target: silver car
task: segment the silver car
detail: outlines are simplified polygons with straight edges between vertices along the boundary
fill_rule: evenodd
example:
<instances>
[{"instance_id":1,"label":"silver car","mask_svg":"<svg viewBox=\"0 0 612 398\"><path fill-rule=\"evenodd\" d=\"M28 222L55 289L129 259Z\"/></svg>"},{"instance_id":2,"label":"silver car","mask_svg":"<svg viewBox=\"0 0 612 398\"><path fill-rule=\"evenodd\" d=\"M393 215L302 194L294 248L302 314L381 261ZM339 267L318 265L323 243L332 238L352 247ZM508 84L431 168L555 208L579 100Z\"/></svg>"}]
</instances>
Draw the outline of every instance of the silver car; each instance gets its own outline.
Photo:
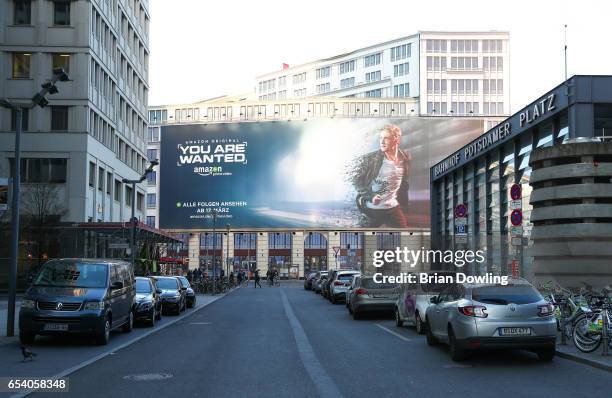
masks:
<instances>
[{"instance_id":1,"label":"silver car","mask_svg":"<svg viewBox=\"0 0 612 398\"><path fill-rule=\"evenodd\" d=\"M359 319L366 312L387 312L391 313L394 309L397 298L397 290L398 284L392 283L376 283L372 276L360 276L355 278L354 284L351 293L349 307L349 311L353 316L354 319Z\"/></svg>"},{"instance_id":2,"label":"silver car","mask_svg":"<svg viewBox=\"0 0 612 398\"><path fill-rule=\"evenodd\" d=\"M339 299L344 300L346 295L346 292L352 281L354 275L360 275L360 271L339 271L335 276L334 280L330 281L330 300L333 304L337 303Z\"/></svg>"},{"instance_id":3,"label":"silver car","mask_svg":"<svg viewBox=\"0 0 612 398\"><path fill-rule=\"evenodd\" d=\"M313 285L313 291L318 294L322 292L322 283L327 279L328 271L319 271L313 280L312 287Z\"/></svg>"},{"instance_id":4,"label":"silver car","mask_svg":"<svg viewBox=\"0 0 612 398\"><path fill-rule=\"evenodd\" d=\"M431 299L432 306L426 309L427 342L430 346L442 342L449 345L452 359L456 361L464 359L468 351L490 348L499 349L523 349L535 351L542 361L550 361L554 358L557 332L553 306L526 280L518 278L511 278L507 285L479 284L458 284L448 285L438 296Z\"/></svg>"}]
</instances>

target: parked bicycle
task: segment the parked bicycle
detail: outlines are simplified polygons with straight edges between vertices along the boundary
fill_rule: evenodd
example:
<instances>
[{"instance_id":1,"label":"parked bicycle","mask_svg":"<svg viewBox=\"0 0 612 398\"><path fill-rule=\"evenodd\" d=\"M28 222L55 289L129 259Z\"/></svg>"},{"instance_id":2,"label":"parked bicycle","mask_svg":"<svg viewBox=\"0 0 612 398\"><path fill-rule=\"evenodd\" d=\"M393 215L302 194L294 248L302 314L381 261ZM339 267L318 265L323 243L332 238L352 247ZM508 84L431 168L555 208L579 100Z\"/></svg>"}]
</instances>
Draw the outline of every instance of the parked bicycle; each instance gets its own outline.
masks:
<instances>
[{"instance_id":1,"label":"parked bicycle","mask_svg":"<svg viewBox=\"0 0 612 398\"><path fill-rule=\"evenodd\" d=\"M607 293L604 301L596 304L599 308L593 310L593 312L584 316L575 323L573 330L573 341L575 346L581 351L587 353L597 350L603 341L604 329L608 338L608 346L612 351L612 340L609 338L612 337L612 301Z\"/></svg>"}]
</instances>

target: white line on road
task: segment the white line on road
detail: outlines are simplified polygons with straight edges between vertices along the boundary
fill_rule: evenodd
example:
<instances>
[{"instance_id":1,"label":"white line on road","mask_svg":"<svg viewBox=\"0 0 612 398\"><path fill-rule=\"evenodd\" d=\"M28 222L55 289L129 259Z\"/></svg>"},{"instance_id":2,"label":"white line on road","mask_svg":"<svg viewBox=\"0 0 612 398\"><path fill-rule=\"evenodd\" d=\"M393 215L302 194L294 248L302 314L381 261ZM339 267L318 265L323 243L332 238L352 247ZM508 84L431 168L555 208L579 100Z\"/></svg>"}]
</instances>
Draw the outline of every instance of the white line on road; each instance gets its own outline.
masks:
<instances>
[{"instance_id":1,"label":"white line on road","mask_svg":"<svg viewBox=\"0 0 612 398\"><path fill-rule=\"evenodd\" d=\"M396 332L395 332L380 324L374 324L378 327L399 338L405 341L411 341L411 339L407 338Z\"/></svg>"},{"instance_id":2,"label":"white line on road","mask_svg":"<svg viewBox=\"0 0 612 398\"><path fill-rule=\"evenodd\" d=\"M210 322L191 322L190 325L209 325L213 323Z\"/></svg>"},{"instance_id":3,"label":"white line on road","mask_svg":"<svg viewBox=\"0 0 612 398\"><path fill-rule=\"evenodd\" d=\"M317 358L311 345L299 321L295 315L284 291L280 290L281 295L285 312L293 332L300 358L313 383L317 389L321 398L342 398L342 395L334 381L328 374Z\"/></svg>"}]
</instances>

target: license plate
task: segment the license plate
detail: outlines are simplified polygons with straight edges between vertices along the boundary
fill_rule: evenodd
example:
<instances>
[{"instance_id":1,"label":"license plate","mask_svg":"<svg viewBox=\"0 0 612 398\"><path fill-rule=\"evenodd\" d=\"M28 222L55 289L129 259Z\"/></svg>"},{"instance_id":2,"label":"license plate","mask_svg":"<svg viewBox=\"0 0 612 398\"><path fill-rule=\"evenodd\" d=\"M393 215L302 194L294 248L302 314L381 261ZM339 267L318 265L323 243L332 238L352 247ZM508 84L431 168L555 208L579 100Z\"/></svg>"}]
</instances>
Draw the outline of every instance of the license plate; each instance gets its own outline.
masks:
<instances>
[{"instance_id":1,"label":"license plate","mask_svg":"<svg viewBox=\"0 0 612 398\"><path fill-rule=\"evenodd\" d=\"M47 331L68 331L68 324L50 323L48 323L44 325L44 330Z\"/></svg>"},{"instance_id":2,"label":"license plate","mask_svg":"<svg viewBox=\"0 0 612 398\"><path fill-rule=\"evenodd\" d=\"M500 331L500 335L505 336L518 336L531 335L531 330L530 328L522 327L518 327L514 328L501 328Z\"/></svg>"}]
</instances>

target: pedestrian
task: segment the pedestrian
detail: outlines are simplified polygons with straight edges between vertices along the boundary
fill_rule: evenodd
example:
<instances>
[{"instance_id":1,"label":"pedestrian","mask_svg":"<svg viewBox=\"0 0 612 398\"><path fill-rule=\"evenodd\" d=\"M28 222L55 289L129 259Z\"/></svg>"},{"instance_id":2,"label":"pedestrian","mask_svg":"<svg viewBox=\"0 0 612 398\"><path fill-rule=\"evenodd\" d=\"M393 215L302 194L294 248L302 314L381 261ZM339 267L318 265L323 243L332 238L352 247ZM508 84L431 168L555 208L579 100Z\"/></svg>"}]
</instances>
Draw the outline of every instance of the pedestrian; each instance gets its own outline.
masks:
<instances>
[{"instance_id":1,"label":"pedestrian","mask_svg":"<svg viewBox=\"0 0 612 398\"><path fill-rule=\"evenodd\" d=\"M260 283L259 269L255 270L254 277L255 287L256 289L259 284L259 286L261 289L262 287Z\"/></svg>"},{"instance_id":2,"label":"pedestrian","mask_svg":"<svg viewBox=\"0 0 612 398\"><path fill-rule=\"evenodd\" d=\"M237 275L237 281L238 285L242 285L243 277L243 273L239 271Z\"/></svg>"},{"instance_id":3,"label":"pedestrian","mask_svg":"<svg viewBox=\"0 0 612 398\"><path fill-rule=\"evenodd\" d=\"M187 278L190 283L193 282L193 273L191 269L189 270L188 270L187 274Z\"/></svg>"}]
</instances>

